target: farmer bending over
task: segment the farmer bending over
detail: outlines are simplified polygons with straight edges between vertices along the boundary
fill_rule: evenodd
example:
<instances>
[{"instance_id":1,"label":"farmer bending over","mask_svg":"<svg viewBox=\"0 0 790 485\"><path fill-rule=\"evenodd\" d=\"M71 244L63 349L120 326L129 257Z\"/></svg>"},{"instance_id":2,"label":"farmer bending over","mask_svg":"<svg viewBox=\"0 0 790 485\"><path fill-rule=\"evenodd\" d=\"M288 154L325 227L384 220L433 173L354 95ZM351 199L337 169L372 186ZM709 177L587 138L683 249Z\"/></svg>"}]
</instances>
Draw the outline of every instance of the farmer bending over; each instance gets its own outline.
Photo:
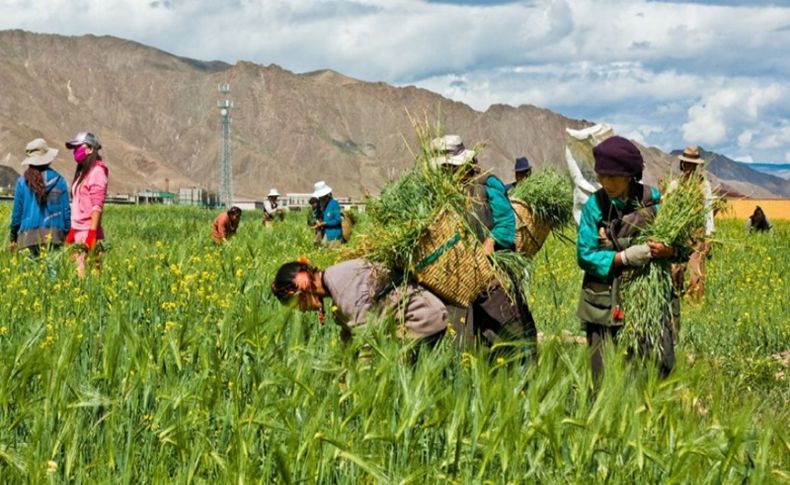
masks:
<instances>
[{"instance_id":1,"label":"farmer bending over","mask_svg":"<svg viewBox=\"0 0 790 485\"><path fill-rule=\"evenodd\" d=\"M220 244L234 235L237 231L241 215L241 209L236 206L232 206L229 210L218 215L214 221L212 227L212 231L211 238L215 244Z\"/></svg>"},{"instance_id":2,"label":"farmer bending over","mask_svg":"<svg viewBox=\"0 0 790 485\"><path fill-rule=\"evenodd\" d=\"M345 261L327 268L323 271L309 264L308 260L302 259L282 265L276 274L272 287L273 294L284 304L295 300L299 311L318 311L322 322L324 317L324 299L332 299L335 322L342 327L341 337L345 342L350 339L353 330L366 324L369 315L381 316L392 313L399 325L397 331L398 336L425 342L435 342L443 335L447 325L447 308L439 298L421 286L411 283L405 285L394 283L390 274L382 266L360 259Z\"/></svg>"}]
</instances>

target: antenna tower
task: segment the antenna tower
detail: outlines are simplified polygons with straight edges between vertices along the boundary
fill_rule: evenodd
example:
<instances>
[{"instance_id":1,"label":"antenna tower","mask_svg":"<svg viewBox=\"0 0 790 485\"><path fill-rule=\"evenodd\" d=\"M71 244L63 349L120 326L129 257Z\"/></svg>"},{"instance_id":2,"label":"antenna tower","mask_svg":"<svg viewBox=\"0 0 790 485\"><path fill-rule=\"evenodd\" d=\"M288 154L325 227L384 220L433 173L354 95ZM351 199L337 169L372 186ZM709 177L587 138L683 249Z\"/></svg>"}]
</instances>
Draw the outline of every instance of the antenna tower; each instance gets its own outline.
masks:
<instances>
[{"instance_id":1,"label":"antenna tower","mask_svg":"<svg viewBox=\"0 0 790 485\"><path fill-rule=\"evenodd\" d=\"M229 208L232 204L233 199L232 176L231 151L230 138L230 125L231 123L230 110L233 106L233 102L228 97L230 90L230 84L226 83L218 85L219 91L225 99L218 101L218 105L220 117L221 137L220 142L219 165L219 178L218 195L220 205Z\"/></svg>"}]
</instances>

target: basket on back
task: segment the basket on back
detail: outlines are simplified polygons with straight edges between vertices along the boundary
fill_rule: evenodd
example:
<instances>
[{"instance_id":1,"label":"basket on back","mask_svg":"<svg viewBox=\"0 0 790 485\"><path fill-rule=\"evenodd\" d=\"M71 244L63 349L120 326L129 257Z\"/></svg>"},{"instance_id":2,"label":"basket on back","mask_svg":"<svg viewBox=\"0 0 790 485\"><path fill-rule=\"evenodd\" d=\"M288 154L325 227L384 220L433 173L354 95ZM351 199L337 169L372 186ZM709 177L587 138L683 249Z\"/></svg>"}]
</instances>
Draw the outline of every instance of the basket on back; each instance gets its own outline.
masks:
<instances>
[{"instance_id":1,"label":"basket on back","mask_svg":"<svg viewBox=\"0 0 790 485\"><path fill-rule=\"evenodd\" d=\"M482 245L477 242L474 235L465 230L465 222L455 211L444 209L437 216L433 224L421 238L414 255L416 277L419 282L449 303L461 307L468 307L474 299L486 289L495 276L493 266L484 252Z\"/></svg>"},{"instance_id":2,"label":"basket on back","mask_svg":"<svg viewBox=\"0 0 790 485\"><path fill-rule=\"evenodd\" d=\"M516 199L509 199L516 215L516 235L515 242L516 250L528 256L532 257L539 251L546 239L551 229L550 225L541 219L533 216L528 206L523 201Z\"/></svg>"}]
</instances>

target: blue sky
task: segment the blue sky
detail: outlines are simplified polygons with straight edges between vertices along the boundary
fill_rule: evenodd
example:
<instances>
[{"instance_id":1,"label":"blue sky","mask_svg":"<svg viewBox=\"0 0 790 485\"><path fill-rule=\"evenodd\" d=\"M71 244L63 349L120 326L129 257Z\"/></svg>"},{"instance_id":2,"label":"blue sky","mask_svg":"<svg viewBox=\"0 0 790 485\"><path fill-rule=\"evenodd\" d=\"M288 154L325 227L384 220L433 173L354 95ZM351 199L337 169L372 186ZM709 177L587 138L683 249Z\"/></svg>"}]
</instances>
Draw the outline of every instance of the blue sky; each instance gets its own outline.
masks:
<instances>
[{"instance_id":1,"label":"blue sky","mask_svg":"<svg viewBox=\"0 0 790 485\"><path fill-rule=\"evenodd\" d=\"M248 60L263 64L275 63L298 73L327 67L359 79L420 86L484 110L494 103L539 105L572 117L611 123L622 134L667 150L694 143L744 161L790 162L790 1L754 2L727 0L684 2L629 0L531 0L527 1L435 0L4 0L0 5L0 27L74 35L89 33L115 35L196 59Z\"/></svg>"}]
</instances>

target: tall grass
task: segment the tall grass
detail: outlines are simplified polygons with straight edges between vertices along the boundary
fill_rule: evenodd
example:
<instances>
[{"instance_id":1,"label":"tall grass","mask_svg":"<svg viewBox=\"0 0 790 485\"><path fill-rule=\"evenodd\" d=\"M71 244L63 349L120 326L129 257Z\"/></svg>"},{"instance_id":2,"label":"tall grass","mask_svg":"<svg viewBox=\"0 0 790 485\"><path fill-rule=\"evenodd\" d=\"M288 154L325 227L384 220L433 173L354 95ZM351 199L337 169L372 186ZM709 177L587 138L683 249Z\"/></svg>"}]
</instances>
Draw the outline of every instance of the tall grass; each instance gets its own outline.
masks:
<instances>
[{"instance_id":1,"label":"tall grass","mask_svg":"<svg viewBox=\"0 0 790 485\"><path fill-rule=\"evenodd\" d=\"M102 272L79 281L69 260L55 255L36 261L2 251L0 257L0 421L0 478L6 483L226 483L493 482L591 482L774 483L789 479L790 457L787 408L766 404L759 380L732 382L738 342L711 340L716 333L703 310L692 314L684 344L698 356L693 366L682 363L669 379L662 381L615 355L609 356L604 380L594 400L585 347L543 344L539 363L523 371L518 365L456 350L446 341L433 351L403 348L387 335L391 327L371 325L347 347L339 342L337 325L282 308L267 290L278 264L307 252L322 267L337 258L334 252L312 251L312 234L297 214L271 232L259 227L259 218L245 213L237 237L218 249L209 242L210 212L178 208L108 208L105 218L113 247L105 256ZM576 321L551 303L551 292L576 293L580 282L572 277L572 249L551 240L545 249L553 261L538 258L532 304L542 331L576 329ZM716 323L751 343L754 356L780 347L787 331L787 302L774 298L776 337L756 333L724 322ZM714 267L711 287L737 300L741 292L731 287L724 264ZM768 279L785 273L789 260L773 249L775 238L749 241L780 259ZM737 253L740 235L732 231L733 244L721 250ZM738 272L757 279L756 265ZM8 208L0 205L0 223L7 223ZM358 359L361 350L373 354L369 362ZM548 264L559 272L552 284Z\"/></svg>"}]
</instances>

